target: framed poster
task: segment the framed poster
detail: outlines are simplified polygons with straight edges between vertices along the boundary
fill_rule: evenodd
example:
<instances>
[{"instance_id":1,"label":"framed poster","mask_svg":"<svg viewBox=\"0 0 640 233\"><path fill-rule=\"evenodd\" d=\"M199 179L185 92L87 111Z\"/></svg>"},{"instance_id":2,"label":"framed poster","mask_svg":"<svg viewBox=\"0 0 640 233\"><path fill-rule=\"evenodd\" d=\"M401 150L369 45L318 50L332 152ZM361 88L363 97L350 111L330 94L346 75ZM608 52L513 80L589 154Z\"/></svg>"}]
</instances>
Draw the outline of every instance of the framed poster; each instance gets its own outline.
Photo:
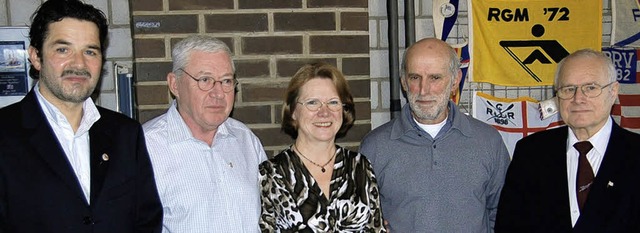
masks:
<instances>
[{"instance_id":1,"label":"framed poster","mask_svg":"<svg viewBox=\"0 0 640 233\"><path fill-rule=\"evenodd\" d=\"M28 72L29 66L27 51L29 45L28 36L28 27L0 27L0 108L16 102L22 99L27 94L31 87L33 82L29 77Z\"/></svg>"}]
</instances>

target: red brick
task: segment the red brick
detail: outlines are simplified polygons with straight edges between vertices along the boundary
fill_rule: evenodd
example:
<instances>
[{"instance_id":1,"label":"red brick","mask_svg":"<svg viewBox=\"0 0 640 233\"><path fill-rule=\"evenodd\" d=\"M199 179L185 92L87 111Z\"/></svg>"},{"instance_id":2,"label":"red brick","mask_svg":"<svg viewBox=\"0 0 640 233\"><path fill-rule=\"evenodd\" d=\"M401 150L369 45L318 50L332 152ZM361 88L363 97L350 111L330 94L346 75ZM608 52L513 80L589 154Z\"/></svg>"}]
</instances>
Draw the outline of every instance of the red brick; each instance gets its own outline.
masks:
<instances>
[{"instance_id":1,"label":"red brick","mask_svg":"<svg viewBox=\"0 0 640 233\"><path fill-rule=\"evenodd\" d=\"M162 11L163 1L164 0L131 0L131 6L132 6L131 10L134 11Z\"/></svg>"},{"instance_id":2,"label":"red brick","mask_svg":"<svg viewBox=\"0 0 640 233\"><path fill-rule=\"evenodd\" d=\"M341 30L350 31L368 31L368 13L366 12L342 12L340 16L341 18Z\"/></svg>"},{"instance_id":3,"label":"red brick","mask_svg":"<svg viewBox=\"0 0 640 233\"><path fill-rule=\"evenodd\" d=\"M268 31L268 18L266 13L254 14L239 14L235 13L233 14L217 14L205 15L205 25L206 31L210 33L231 32L264 32Z\"/></svg>"},{"instance_id":4,"label":"red brick","mask_svg":"<svg viewBox=\"0 0 640 233\"><path fill-rule=\"evenodd\" d=\"M169 104L169 94L168 87L165 85L143 86L138 85L136 88L136 98L138 105L150 105Z\"/></svg>"},{"instance_id":5,"label":"red brick","mask_svg":"<svg viewBox=\"0 0 640 233\"><path fill-rule=\"evenodd\" d=\"M335 14L331 12L316 12L312 13L274 13L274 23L275 31L332 31L336 30Z\"/></svg>"},{"instance_id":6,"label":"red brick","mask_svg":"<svg viewBox=\"0 0 640 233\"><path fill-rule=\"evenodd\" d=\"M274 112L275 114L274 119L274 123L279 124L283 123L282 122L282 111L283 105L284 104L280 103L274 106ZM283 98L284 100L284 97Z\"/></svg>"},{"instance_id":7,"label":"red brick","mask_svg":"<svg viewBox=\"0 0 640 233\"><path fill-rule=\"evenodd\" d=\"M336 142L339 143L351 142L355 142L359 143L366 134L371 131L371 125L368 123L364 124L354 124L352 128L350 128L346 135L344 137L336 139Z\"/></svg>"},{"instance_id":8,"label":"red brick","mask_svg":"<svg viewBox=\"0 0 640 233\"><path fill-rule=\"evenodd\" d=\"M138 121L143 124L149 120L150 120L160 115L164 114L167 110L165 109L154 109L152 110L138 110L137 117Z\"/></svg>"},{"instance_id":9,"label":"red brick","mask_svg":"<svg viewBox=\"0 0 640 233\"><path fill-rule=\"evenodd\" d=\"M135 81L139 82L148 81L166 81L166 77L168 73L172 71L172 66L171 62L135 62Z\"/></svg>"},{"instance_id":10,"label":"red brick","mask_svg":"<svg viewBox=\"0 0 640 233\"><path fill-rule=\"evenodd\" d=\"M370 65L369 58L367 57L358 57L354 58L343 58L342 63L342 72L346 75L369 75L370 73Z\"/></svg>"},{"instance_id":11,"label":"red brick","mask_svg":"<svg viewBox=\"0 0 640 233\"><path fill-rule=\"evenodd\" d=\"M233 0L169 0L169 6L170 10L196 10L227 9L233 9Z\"/></svg>"},{"instance_id":12,"label":"red brick","mask_svg":"<svg viewBox=\"0 0 640 233\"><path fill-rule=\"evenodd\" d=\"M261 106L246 106L240 107L236 106L232 113L232 117L245 123L246 124L265 124L272 123L271 118L271 107L268 105L263 105Z\"/></svg>"},{"instance_id":13,"label":"red brick","mask_svg":"<svg viewBox=\"0 0 640 233\"><path fill-rule=\"evenodd\" d=\"M134 34L155 34L178 33L196 33L198 28L198 22L197 15L134 15L133 20Z\"/></svg>"},{"instance_id":14,"label":"red brick","mask_svg":"<svg viewBox=\"0 0 640 233\"><path fill-rule=\"evenodd\" d=\"M270 76L269 64L269 60L265 59L258 59L246 60L235 60L236 72L236 76L239 78L245 78L266 77Z\"/></svg>"},{"instance_id":15,"label":"red brick","mask_svg":"<svg viewBox=\"0 0 640 233\"><path fill-rule=\"evenodd\" d=\"M273 37L242 37L242 53L249 55L262 55L285 54L302 54L302 36L275 36Z\"/></svg>"},{"instance_id":16,"label":"red brick","mask_svg":"<svg viewBox=\"0 0 640 233\"><path fill-rule=\"evenodd\" d=\"M253 102L276 101L281 101L284 99L284 95L286 88L287 83L266 83L262 84L242 84L242 98L243 102Z\"/></svg>"},{"instance_id":17,"label":"red brick","mask_svg":"<svg viewBox=\"0 0 640 233\"><path fill-rule=\"evenodd\" d=\"M293 8L301 8L302 6L301 0L239 0L239 9L272 9Z\"/></svg>"},{"instance_id":18,"label":"red brick","mask_svg":"<svg viewBox=\"0 0 640 233\"><path fill-rule=\"evenodd\" d=\"M370 98L370 80L348 80L349 85L353 96L355 98Z\"/></svg>"},{"instance_id":19,"label":"red brick","mask_svg":"<svg viewBox=\"0 0 640 233\"><path fill-rule=\"evenodd\" d=\"M311 36L310 41L311 53L316 54L369 54L369 42L368 35L354 35L352 36Z\"/></svg>"},{"instance_id":20,"label":"red brick","mask_svg":"<svg viewBox=\"0 0 640 233\"><path fill-rule=\"evenodd\" d=\"M308 0L308 4L307 2L308 7L312 8L325 7L356 7L367 8L368 6L368 1L366 0Z\"/></svg>"},{"instance_id":21,"label":"red brick","mask_svg":"<svg viewBox=\"0 0 640 233\"><path fill-rule=\"evenodd\" d=\"M165 48L163 39L134 39L134 53L136 58L160 58L165 57Z\"/></svg>"},{"instance_id":22,"label":"red brick","mask_svg":"<svg viewBox=\"0 0 640 233\"><path fill-rule=\"evenodd\" d=\"M281 131L280 127L279 126L272 128L251 129L260 139L264 147L279 146L286 148L287 145L292 145L293 141L290 136Z\"/></svg>"},{"instance_id":23,"label":"red brick","mask_svg":"<svg viewBox=\"0 0 640 233\"><path fill-rule=\"evenodd\" d=\"M369 101L365 101L367 102L356 102L355 104L356 116L356 120L362 120L371 119L371 105Z\"/></svg>"},{"instance_id":24,"label":"red brick","mask_svg":"<svg viewBox=\"0 0 640 233\"><path fill-rule=\"evenodd\" d=\"M313 59L278 59L276 64L277 68L277 76L280 77L291 78L303 65L311 63L320 62L324 62L336 66L336 58L331 58Z\"/></svg>"}]
</instances>

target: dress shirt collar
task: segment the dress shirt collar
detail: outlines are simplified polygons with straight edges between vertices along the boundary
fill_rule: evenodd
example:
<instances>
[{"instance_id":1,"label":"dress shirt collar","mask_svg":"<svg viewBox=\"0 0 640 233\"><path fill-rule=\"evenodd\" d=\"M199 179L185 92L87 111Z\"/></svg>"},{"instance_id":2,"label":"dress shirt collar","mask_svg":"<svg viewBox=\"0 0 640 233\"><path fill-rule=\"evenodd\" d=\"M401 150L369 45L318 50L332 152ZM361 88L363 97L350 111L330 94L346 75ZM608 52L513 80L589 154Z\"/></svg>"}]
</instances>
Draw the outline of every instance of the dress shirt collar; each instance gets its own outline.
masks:
<instances>
[{"instance_id":1,"label":"dress shirt collar","mask_svg":"<svg viewBox=\"0 0 640 233\"><path fill-rule=\"evenodd\" d=\"M596 133L590 138L588 140L593 146L593 150L600 155L604 155L608 144L612 129L613 122L610 116L607 121L603 127ZM572 146L579 141L572 130L568 126L568 133L567 152L571 150L575 151L575 153L578 153L577 150Z\"/></svg>"},{"instance_id":2,"label":"dress shirt collar","mask_svg":"<svg viewBox=\"0 0 640 233\"><path fill-rule=\"evenodd\" d=\"M168 132L172 132L168 134L168 142L173 144L182 142L190 140L199 140L192 136L191 131L186 124L178 111L177 106L177 101L173 100L172 104L167 113L168 115L167 119L168 125ZM233 133L228 127L228 117L218 128L216 133L214 137L214 141L217 139L229 138L230 137L234 138L236 137Z\"/></svg>"},{"instance_id":3,"label":"dress shirt collar","mask_svg":"<svg viewBox=\"0 0 640 233\"><path fill-rule=\"evenodd\" d=\"M34 87L35 92L39 103L43 111L49 122L52 126L56 125L60 126L64 125L68 125L70 126L68 121L62 112L55 106L47 100L42 95L39 91L39 83L38 81ZM100 119L100 114L96 107L91 98L87 98L83 104L83 114L79 128L75 134L78 135L88 131L94 123Z\"/></svg>"},{"instance_id":4,"label":"dress shirt collar","mask_svg":"<svg viewBox=\"0 0 640 233\"><path fill-rule=\"evenodd\" d=\"M458 129L463 135L469 137L472 135L472 130L467 118L458 116L461 113L454 102L450 101L448 103L448 115L446 121L447 121L440 131L436 137L437 138L450 130ZM392 128L391 135L391 139L397 139L413 131L420 132L429 135L417 125L413 117L411 113L411 109L409 104L405 104L401 111L401 115L398 120L396 120Z\"/></svg>"}]
</instances>

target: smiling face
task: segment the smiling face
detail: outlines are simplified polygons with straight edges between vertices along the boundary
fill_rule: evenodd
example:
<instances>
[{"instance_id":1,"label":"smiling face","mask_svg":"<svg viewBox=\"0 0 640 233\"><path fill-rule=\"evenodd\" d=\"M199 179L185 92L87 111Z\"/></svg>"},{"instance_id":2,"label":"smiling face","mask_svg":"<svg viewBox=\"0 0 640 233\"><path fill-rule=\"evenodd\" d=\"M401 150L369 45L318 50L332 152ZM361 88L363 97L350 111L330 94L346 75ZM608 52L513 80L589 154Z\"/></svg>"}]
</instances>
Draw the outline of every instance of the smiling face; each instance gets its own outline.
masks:
<instances>
[{"instance_id":1,"label":"smiling face","mask_svg":"<svg viewBox=\"0 0 640 233\"><path fill-rule=\"evenodd\" d=\"M585 138L578 139L585 140L603 127L610 115L611 109L617 97L618 93L619 84L616 82L602 89L602 93L599 96L592 98L585 96L579 88L576 91L574 97L566 100L558 98L560 107L559 110L564 122L571 127L576 134L576 136L580 136L580 131L587 132ZM565 61L559 73L557 87L574 86L580 86L586 84L596 84L604 86L610 83L610 79L607 73L606 66L602 60L596 57L582 56L577 56Z\"/></svg>"},{"instance_id":2,"label":"smiling face","mask_svg":"<svg viewBox=\"0 0 640 233\"><path fill-rule=\"evenodd\" d=\"M228 117L233 107L235 91L224 92L219 81L211 90L205 91L201 90L198 86L198 82L183 73L178 72L182 77L178 77L175 73L170 73L167 78L171 92L176 97L180 114L186 123L192 131L204 132L215 131ZM197 78L205 76L218 80L234 77L230 56L225 52L205 52L196 50L191 52L187 66L182 69Z\"/></svg>"},{"instance_id":3,"label":"smiling face","mask_svg":"<svg viewBox=\"0 0 640 233\"><path fill-rule=\"evenodd\" d=\"M298 139L307 143L322 142L333 142L339 129L341 128L343 120L343 113L342 109L335 111L330 110L325 103L334 100L340 101L340 98L331 79L317 77L308 81L301 87L299 96L296 102L305 103L311 100L317 100L323 103L321 107L316 111L311 111L305 106L298 103L292 115L293 120L296 122L298 135Z\"/></svg>"},{"instance_id":4,"label":"smiling face","mask_svg":"<svg viewBox=\"0 0 640 233\"><path fill-rule=\"evenodd\" d=\"M415 44L407 51L405 68L406 68L405 74L401 80L402 87L407 93L408 99L412 112L413 117L419 122L423 124L436 124L442 122L446 117L448 113L447 107L449 98L452 92L457 86L460 79L461 73L459 72L452 74L450 70L450 49L446 43L440 40L434 39L423 40Z\"/></svg>"},{"instance_id":5,"label":"smiling face","mask_svg":"<svg viewBox=\"0 0 640 233\"><path fill-rule=\"evenodd\" d=\"M78 104L84 101L91 95L95 88L99 79L102 66L102 62L101 45L99 39L99 32L97 27L94 23L87 21L82 21L71 18L65 18L60 21L49 24L49 32L42 46L42 51L38 51L33 47L29 47L29 56L33 66L40 71L40 85L39 90L44 97L55 105L62 103L74 103Z\"/></svg>"}]
</instances>

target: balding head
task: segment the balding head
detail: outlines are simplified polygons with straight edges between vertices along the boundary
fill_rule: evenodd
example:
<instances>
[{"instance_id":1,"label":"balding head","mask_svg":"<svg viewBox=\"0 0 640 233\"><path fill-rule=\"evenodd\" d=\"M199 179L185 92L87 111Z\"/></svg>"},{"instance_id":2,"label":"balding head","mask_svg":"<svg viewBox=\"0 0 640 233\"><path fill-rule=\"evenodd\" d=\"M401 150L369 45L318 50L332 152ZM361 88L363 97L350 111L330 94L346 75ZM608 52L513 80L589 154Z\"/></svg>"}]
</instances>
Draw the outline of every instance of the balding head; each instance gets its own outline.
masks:
<instances>
[{"instance_id":1,"label":"balding head","mask_svg":"<svg viewBox=\"0 0 640 233\"><path fill-rule=\"evenodd\" d=\"M408 59L416 59L416 57L424 56L428 54L432 54L434 53L440 56L449 58L448 65L449 63L449 70L453 76L457 73L460 66L460 62L458 56L456 52L450 45L443 41L439 39L435 38L424 38L415 43L408 48L403 56L403 60L401 68L401 75L403 78L406 74L407 66Z\"/></svg>"}]
</instances>

